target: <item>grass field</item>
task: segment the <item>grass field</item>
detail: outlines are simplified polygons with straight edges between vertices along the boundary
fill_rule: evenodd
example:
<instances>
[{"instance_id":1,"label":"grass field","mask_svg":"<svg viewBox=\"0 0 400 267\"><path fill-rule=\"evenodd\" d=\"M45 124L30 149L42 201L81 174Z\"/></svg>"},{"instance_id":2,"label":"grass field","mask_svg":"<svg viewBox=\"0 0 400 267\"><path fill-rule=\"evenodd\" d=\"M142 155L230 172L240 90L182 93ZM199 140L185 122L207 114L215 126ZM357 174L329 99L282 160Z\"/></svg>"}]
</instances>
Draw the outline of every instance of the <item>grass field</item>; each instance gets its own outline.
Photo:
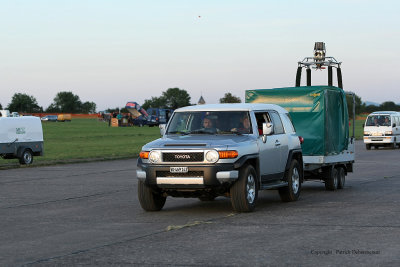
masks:
<instances>
[{"instance_id":1,"label":"grass field","mask_svg":"<svg viewBox=\"0 0 400 267\"><path fill-rule=\"evenodd\" d=\"M70 122L49 122L43 123L44 141L45 156L41 157L34 157L34 164L50 164L68 162L99 160L104 160L137 157L142 146L146 143L160 137L159 127L120 127L116 128L108 126L108 123L100 122L95 119L74 119ZM365 120L356 120L356 139L362 139L363 131L362 125ZM8 160L0 159L0 167L11 166L19 166L18 159ZM349 133L352 134L352 126Z\"/></svg>"},{"instance_id":2,"label":"grass field","mask_svg":"<svg viewBox=\"0 0 400 267\"><path fill-rule=\"evenodd\" d=\"M47 122L43 123L44 144L44 157L34 157L34 163L48 164L55 163L80 161L84 159L89 160L96 160L115 159L132 157L137 157L142 146L146 143L160 137L159 127L109 127L108 123L99 121L95 119L74 119L70 122ZM5 165L18 165L18 159L9 160L1 159L0 166Z\"/></svg>"}]
</instances>

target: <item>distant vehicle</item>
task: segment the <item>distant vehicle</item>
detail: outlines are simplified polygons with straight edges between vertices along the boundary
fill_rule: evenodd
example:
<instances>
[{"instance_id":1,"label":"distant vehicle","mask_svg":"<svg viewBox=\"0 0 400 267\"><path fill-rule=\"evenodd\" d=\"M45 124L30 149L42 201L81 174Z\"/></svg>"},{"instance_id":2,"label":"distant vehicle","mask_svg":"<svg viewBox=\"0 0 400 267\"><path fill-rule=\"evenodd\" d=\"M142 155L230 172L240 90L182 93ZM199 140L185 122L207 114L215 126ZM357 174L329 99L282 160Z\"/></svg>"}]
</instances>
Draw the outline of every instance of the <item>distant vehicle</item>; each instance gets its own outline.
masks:
<instances>
[{"instance_id":1,"label":"distant vehicle","mask_svg":"<svg viewBox=\"0 0 400 267\"><path fill-rule=\"evenodd\" d=\"M151 108L150 107L147 111L148 115L147 120L147 124L150 126L157 126L161 124L166 124L169 120L173 112L173 110L171 109Z\"/></svg>"},{"instance_id":2,"label":"distant vehicle","mask_svg":"<svg viewBox=\"0 0 400 267\"><path fill-rule=\"evenodd\" d=\"M364 125L364 135L363 139L367 150L370 150L372 145L377 150L380 146L387 147L396 148L400 142L399 140L400 136L400 112L388 111L379 111L369 114Z\"/></svg>"},{"instance_id":3,"label":"distant vehicle","mask_svg":"<svg viewBox=\"0 0 400 267\"><path fill-rule=\"evenodd\" d=\"M19 113L17 112L12 112L10 116L11 117L20 117Z\"/></svg>"},{"instance_id":4,"label":"distant vehicle","mask_svg":"<svg viewBox=\"0 0 400 267\"><path fill-rule=\"evenodd\" d=\"M147 121L145 117L143 116L139 116L141 117L138 117L132 120L133 121L133 125L141 127L147 124Z\"/></svg>"},{"instance_id":5,"label":"distant vehicle","mask_svg":"<svg viewBox=\"0 0 400 267\"><path fill-rule=\"evenodd\" d=\"M41 121L57 122L58 118L58 116L56 115L48 115L43 117L42 116Z\"/></svg>"},{"instance_id":6,"label":"distant vehicle","mask_svg":"<svg viewBox=\"0 0 400 267\"><path fill-rule=\"evenodd\" d=\"M22 117L0 117L0 156L5 159L10 159L17 158L21 164L31 164L33 161L33 156L43 156L43 135L42 126L38 117L28 116Z\"/></svg>"},{"instance_id":7,"label":"distant vehicle","mask_svg":"<svg viewBox=\"0 0 400 267\"><path fill-rule=\"evenodd\" d=\"M10 113L9 110L0 110L0 114L1 116L0 117L10 117Z\"/></svg>"},{"instance_id":8,"label":"distant vehicle","mask_svg":"<svg viewBox=\"0 0 400 267\"><path fill-rule=\"evenodd\" d=\"M70 123L72 116L71 114L60 114L57 116L57 120L61 122L69 121Z\"/></svg>"}]
</instances>

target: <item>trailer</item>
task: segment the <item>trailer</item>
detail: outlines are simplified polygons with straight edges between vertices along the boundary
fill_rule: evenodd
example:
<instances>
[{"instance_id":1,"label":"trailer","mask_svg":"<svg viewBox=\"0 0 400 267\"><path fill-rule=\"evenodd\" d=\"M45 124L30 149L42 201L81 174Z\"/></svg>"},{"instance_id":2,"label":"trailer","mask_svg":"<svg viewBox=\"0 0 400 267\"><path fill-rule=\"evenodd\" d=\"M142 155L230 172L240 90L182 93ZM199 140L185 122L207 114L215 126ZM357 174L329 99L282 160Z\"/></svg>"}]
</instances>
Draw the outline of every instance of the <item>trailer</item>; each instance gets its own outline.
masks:
<instances>
[{"instance_id":1,"label":"trailer","mask_svg":"<svg viewBox=\"0 0 400 267\"><path fill-rule=\"evenodd\" d=\"M20 164L31 164L33 161L33 156L43 156L44 151L43 146L43 132L40 118L31 116L24 116L22 117L0 117L0 156L5 159L19 159Z\"/></svg>"},{"instance_id":2,"label":"trailer","mask_svg":"<svg viewBox=\"0 0 400 267\"><path fill-rule=\"evenodd\" d=\"M326 57L325 43L317 42L314 47L314 57L307 57L302 61L298 62L295 87L247 90L245 97L247 103L268 103L280 105L288 111L298 134L305 140L302 145L305 180L323 180L327 190L343 189L345 182L346 173L353 172L353 164L355 160L355 94L351 92L346 93L343 89L341 63L332 57ZM311 86L311 68L320 70L328 68L328 85L318 86ZM352 120L352 136L349 135L349 113L347 105L346 94L353 101ZM307 76L306 86L301 86L301 70L306 68ZM338 87L333 86L332 72L333 68L337 68L337 75Z\"/></svg>"}]
</instances>

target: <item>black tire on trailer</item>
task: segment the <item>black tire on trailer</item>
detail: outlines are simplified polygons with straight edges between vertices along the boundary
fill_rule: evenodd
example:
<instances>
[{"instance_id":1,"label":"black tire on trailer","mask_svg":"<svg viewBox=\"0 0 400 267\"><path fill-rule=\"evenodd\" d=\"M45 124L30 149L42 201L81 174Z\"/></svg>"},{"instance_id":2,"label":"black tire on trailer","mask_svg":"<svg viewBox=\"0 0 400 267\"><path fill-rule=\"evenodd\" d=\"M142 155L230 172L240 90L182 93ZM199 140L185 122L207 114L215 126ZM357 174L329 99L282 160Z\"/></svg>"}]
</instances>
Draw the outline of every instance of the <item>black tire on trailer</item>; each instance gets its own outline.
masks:
<instances>
[{"instance_id":1,"label":"black tire on trailer","mask_svg":"<svg viewBox=\"0 0 400 267\"><path fill-rule=\"evenodd\" d=\"M297 160L293 159L290 165L290 167L287 173L287 177L288 186L286 187L282 187L278 189L281 200L285 202L297 201L300 195L301 187L301 179L300 168L299 164Z\"/></svg>"},{"instance_id":2,"label":"black tire on trailer","mask_svg":"<svg viewBox=\"0 0 400 267\"><path fill-rule=\"evenodd\" d=\"M369 150L371 149L371 144L366 144L366 149Z\"/></svg>"},{"instance_id":3,"label":"black tire on trailer","mask_svg":"<svg viewBox=\"0 0 400 267\"><path fill-rule=\"evenodd\" d=\"M156 192L151 188L144 184L146 183L139 180L138 183L138 196L140 204L143 209L147 211L158 211L162 209L165 204L166 201L166 197L161 194L162 193Z\"/></svg>"},{"instance_id":4,"label":"black tire on trailer","mask_svg":"<svg viewBox=\"0 0 400 267\"><path fill-rule=\"evenodd\" d=\"M257 176L256 172L253 166L249 165L244 165L239 171L239 179L231 186L230 191L231 203L234 210L238 212L250 212L254 210L256 203L258 195L258 191Z\"/></svg>"},{"instance_id":5,"label":"black tire on trailer","mask_svg":"<svg viewBox=\"0 0 400 267\"><path fill-rule=\"evenodd\" d=\"M31 150L29 149L25 149L22 153L19 159L20 164L24 164L27 165L32 164L33 160L33 154Z\"/></svg>"},{"instance_id":6,"label":"black tire on trailer","mask_svg":"<svg viewBox=\"0 0 400 267\"><path fill-rule=\"evenodd\" d=\"M338 183L337 188L339 189L343 189L345 185L345 178L346 180L345 175L346 177L345 171L343 167L338 167L337 170L338 179Z\"/></svg>"},{"instance_id":7,"label":"black tire on trailer","mask_svg":"<svg viewBox=\"0 0 400 267\"><path fill-rule=\"evenodd\" d=\"M328 177L325 178L325 186L326 190L333 191L337 189L338 183L338 173L336 168L330 168L328 172Z\"/></svg>"}]
</instances>

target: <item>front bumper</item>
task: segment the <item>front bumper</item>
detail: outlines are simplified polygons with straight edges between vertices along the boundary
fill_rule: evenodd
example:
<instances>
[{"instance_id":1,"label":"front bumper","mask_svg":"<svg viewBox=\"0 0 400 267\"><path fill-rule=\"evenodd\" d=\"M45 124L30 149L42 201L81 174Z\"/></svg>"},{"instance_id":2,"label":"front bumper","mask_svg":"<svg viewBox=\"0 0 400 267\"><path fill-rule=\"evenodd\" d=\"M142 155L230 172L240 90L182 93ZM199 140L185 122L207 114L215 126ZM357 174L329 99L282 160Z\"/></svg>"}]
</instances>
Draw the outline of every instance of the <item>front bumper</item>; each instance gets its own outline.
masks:
<instances>
[{"instance_id":1,"label":"front bumper","mask_svg":"<svg viewBox=\"0 0 400 267\"><path fill-rule=\"evenodd\" d=\"M394 136L364 136L363 139L365 144L387 144L396 142L396 137Z\"/></svg>"},{"instance_id":2,"label":"front bumper","mask_svg":"<svg viewBox=\"0 0 400 267\"><path fill-rule=\"evenodd\" d=\"M148 185L156 185L161 188L198 188L217 187L225 183L231 183L238 179L239 175L239 171L234 169L234 164L195 165L185 165L179 164L179 167L188 167L188 173L170 173L170 167L175 167L173 166L145 164L138 164L138 169L136 173L138 179L144 182Z\"/></svg>"}]
</instances>

